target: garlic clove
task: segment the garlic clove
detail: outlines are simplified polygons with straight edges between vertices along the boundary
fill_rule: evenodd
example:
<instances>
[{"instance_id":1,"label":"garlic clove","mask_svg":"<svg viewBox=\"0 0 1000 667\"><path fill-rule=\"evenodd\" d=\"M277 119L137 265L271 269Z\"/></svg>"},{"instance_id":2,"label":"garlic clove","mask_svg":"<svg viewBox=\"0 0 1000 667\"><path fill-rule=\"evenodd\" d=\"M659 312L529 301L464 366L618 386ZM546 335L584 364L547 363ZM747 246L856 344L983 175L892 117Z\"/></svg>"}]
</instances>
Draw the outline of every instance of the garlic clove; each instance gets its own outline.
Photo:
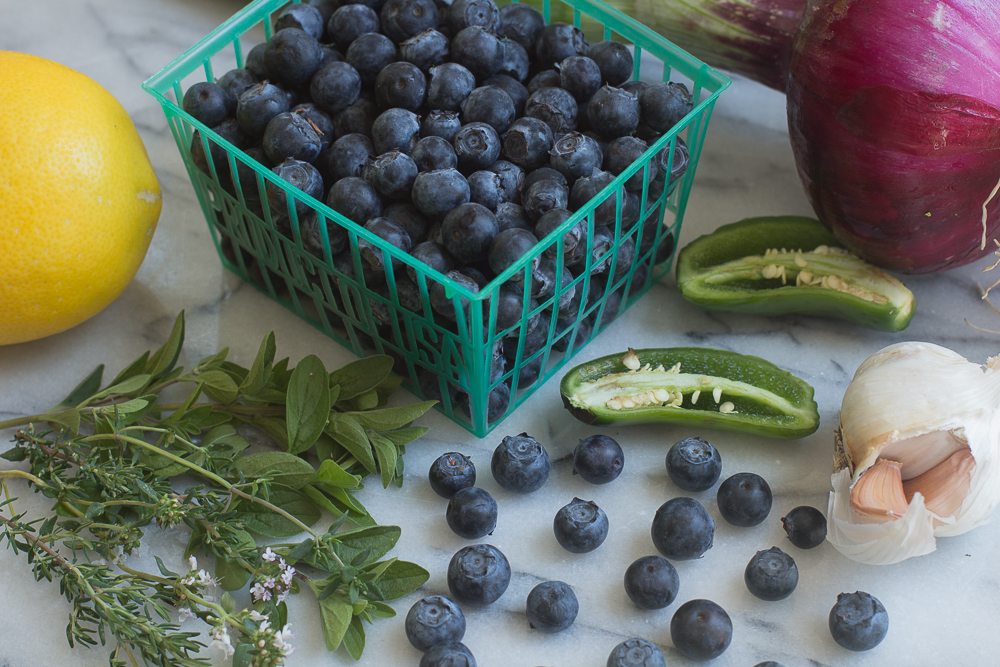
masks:
<instances>
[{"instance_id":1,"label":"garlic clove","mask_svg":"<svg viewBox=\"0 0 1000 667\"><path fill-rule=\"evenodd\" d=\"M943 462L920 475L900 484L908 503L915 493L920 493L924 496L926 508L937 516L952 516L959 510L969 490L972 469L976 462L967 448L956 452Z\"/></svg>"},{"instance_id":2,"label":"garlic clove","mask_svg":"<svg viewBox=\"0 0 1000 667\"><path fill-rule=\"evenodd\" d=\"M851 487L850 504L861 520L882 521L898 518L906 512L908 502L904 492L900 464L886 459L880 459L876 464L863 473Z\"/></svg>"}]
</instances>

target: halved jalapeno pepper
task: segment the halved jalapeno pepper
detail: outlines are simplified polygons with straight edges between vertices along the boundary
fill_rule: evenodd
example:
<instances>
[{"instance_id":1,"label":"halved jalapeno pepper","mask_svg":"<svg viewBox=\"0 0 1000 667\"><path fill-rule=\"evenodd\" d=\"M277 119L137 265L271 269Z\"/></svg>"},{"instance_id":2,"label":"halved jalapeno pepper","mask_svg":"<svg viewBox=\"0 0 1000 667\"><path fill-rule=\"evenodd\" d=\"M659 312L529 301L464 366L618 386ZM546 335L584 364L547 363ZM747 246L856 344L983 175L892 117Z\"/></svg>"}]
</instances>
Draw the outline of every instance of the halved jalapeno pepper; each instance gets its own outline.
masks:
<instances>
[{"instance_id":1,"label":"halved jalapeno pepper","mask_svg":"<svg viewBox=\"0 0 1000 667\"><path fill-rule=\"evenodd\" d=\"M720 227L713 233L699 237L679 252L676 275L678 286L685 299L712 310L765 315L802 314L835 317L883 331L901 331L910 323L916 304L914 295L896 278L850 253L815 219L793 216L750 218Z\"/></svg>"},{"instance_id":2,"label":"halved jalapeno pepper","mask_svg":"<svg viewBox=\"0 0 1000 667\"><path fill-rule=\"evenodd\" d=\"M623 355L611 355L578 365L563 377L560 388L565 407L577 418L588 424L671 422L698 424L711 428L759 433L784 438L799 438L813 433L818 427L819 417L812 387L805 381L761 358L713 348L678 347L672 348L630 350Z\"/></svg>"}]
</instances>

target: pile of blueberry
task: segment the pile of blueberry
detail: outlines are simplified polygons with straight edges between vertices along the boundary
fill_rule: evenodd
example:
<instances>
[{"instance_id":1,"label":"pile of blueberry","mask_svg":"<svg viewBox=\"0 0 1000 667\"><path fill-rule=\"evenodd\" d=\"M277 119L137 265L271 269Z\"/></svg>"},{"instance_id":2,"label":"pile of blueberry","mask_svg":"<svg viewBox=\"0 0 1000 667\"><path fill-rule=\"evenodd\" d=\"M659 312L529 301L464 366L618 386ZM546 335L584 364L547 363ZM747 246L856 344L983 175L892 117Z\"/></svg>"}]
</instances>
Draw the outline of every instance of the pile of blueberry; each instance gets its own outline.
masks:
<instances>
[{"instance_id":1,"label":"pile of blueberry","mask_svg":"<svg viewBox=\"0 0 1000 667\"><path fill-rule=\"evenodd\" d=\"M529 265L490 293L498 300L495 331L525 338L524 359L547 343L550 319L557 319L557 334L566 334L583 310L605 300L600 324L595 309L577 329L577 341L586 340L594 326L608 324L617 314L630 270L634 291L644 286L647 265L665 260L673 250L673 238L666 234L654 254L662 193L671 189L688 167L689 153L682 139L659 153L593 211L593 226L585 220L542 249L538 243L639 159L648 147L693 109L690 93L684 84L632 82L633 57L619 41L588 43L580 29L566 23L545 24L541 13L524 3L498 8L493 0L355 0L314 0L288 6L275 21L273 37L249 50L244 67L188 88L182 100L183 109L295 188L320 200L400 252L407 253L475 293L528 254ZM451 329L466 301L452 297L439 282L422 285L413 269L365 239L352 250L347 229L328 218L322 231L317 213L297 200L294 205L303 247L323 259L328 248L336 271L365 283L375 325L388 327L394 320L390 283L401 307ZM261 218L267 207L277 232L292 241L288 195L269 181L262 194L253 170L237 160L233 171L223 148L196 133L191 146L192 161ZM491 420L506 410L510 391L498 387L488 406ZM538 379L541 357L523 367L518 385L526 386ZM533 311L550 299L549 307L522 324L524 300ZM510 351L499 354L499 371L514 360ZM360 254L362 276L356 273L354 250ZM586 295L579 276L591 275Z\"/></svg>"},{"instance_id":2,"label":"pile of blueberry","mask_svg":"<svg viewBox=\"0 0 1000 667\"><path fill-rule=\"evenodd\" d=\"M712 547L716 523L696 498L676 497L663 504L656 513L651 528L652 543L661 555L642 556L627 567L624 576L624 592L637 607L652 610L667 608L676 599L680 583L677 571L668 559L684 560L700 558ZM473 540L491 534L497 523L497 504L488 492L476 486L476 471L470 458L451 451L438 458L428 470L431 487L448 500L447 521L456 534ZM465 605L490 605L505 593L512 573L506 556L492 544L476 544L459 549L448 566L447 581L452 598ZM679 606L671 618L670 635L676 649L692 660L710 660L722 654L731 643L734 624L724 609L711 600L693 599ZM547 480L551 465L547 452L536 439L524 433L504 438L494 451L490 466L495 482L514 494L537 491ZM864 592L840 595L828 618L831 634L840 646L857 651L872 649L884 638L888 627L886 611L878 600ZM692 437L673 444L666 457L666 473L677 486L688 492L707 492L721 477L722 463L719 451L704 438ZM745 528L762 523L770 513L773 495L765 479L753 473L738 473L721 482L716 495L719 512L728 523ZM557 512L552 527L557 542L570 553L586 553L599 547L608 535L608 517L595 503L576 498ZM777 547L757 552L745 567L744 578L748 591L761 600L776 601L790 597L798 582L798 570L793 558ZM545 633L564 631L574 622L580 609L573 588L560 580L538 584L527 597L525 610L531 627ZM615 480L624 467L624 454L617 441L603 434L584 438L573 452L574 472L590 483L603 484ZM809 549L819 546L826 538L826 518L816 507L799 506L780 519L789 540L796 548ZM407 617L407 633L415 647L426 652L420 667L441 667L449 664L476 665L470 650L460 642L465 630L464 617L433 655L414 638L426 631L411 628L416 622ZM667 664L658 646L644 639L634 638L617 645L608 658L608 667L631 665L658 667ZM439 595L419 601L409 613L436 600ZM776 662L764 662L756 667L782 667Z\"/></svg>"}]
</instances>

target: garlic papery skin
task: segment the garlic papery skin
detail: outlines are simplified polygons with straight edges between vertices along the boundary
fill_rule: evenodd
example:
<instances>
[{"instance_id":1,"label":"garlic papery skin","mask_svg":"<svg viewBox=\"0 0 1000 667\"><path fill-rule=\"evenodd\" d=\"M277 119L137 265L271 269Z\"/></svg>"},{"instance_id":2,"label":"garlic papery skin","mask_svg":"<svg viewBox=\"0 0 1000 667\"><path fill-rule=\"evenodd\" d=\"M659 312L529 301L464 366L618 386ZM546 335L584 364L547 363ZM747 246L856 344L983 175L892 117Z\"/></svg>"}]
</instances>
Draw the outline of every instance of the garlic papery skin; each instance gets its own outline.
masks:
<instances>
[{"instance_id":1,"label":"garlic papery skin","mask_svg":"<svg viewBox=\"0 0 1000 667\"><path fill-rule=\"evenodd\" d=\"M1000 500L1000 358L991 358L985 367L971 362L949 349L929 343L908 342L892 345L870 356L857 370L842 402L835 452L835 468L828 510L829 540L840 552L857 561L873 564L889 564L934 551L937 537L959 535L984 522Z\"/></svg>"}]
</instances>

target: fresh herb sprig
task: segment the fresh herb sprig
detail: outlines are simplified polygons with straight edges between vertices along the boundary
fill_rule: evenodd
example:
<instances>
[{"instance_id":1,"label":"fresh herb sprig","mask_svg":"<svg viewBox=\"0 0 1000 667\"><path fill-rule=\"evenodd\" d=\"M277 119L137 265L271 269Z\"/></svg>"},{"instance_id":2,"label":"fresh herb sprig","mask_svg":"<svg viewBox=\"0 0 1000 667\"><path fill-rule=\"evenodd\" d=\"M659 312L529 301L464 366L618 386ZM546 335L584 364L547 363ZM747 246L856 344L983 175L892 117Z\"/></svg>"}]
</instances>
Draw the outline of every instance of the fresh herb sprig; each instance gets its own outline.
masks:
<instances>
[{"instance_id":1,"label":"fresh herb sprig","mask_svg":"<svg viewBox=\"0 0 1000 667\"><path fill-rule=\"evenodd\" d=\"M427 581L428 572L416 564L386 557L401 535L398 526L378 525L355 496L366 476L377 475L383 487L402 484L404 447L428 429L409 425L434 402L385 407L398 382L389 357L373 355L328 373L319 357L309 355L291 368L287 358L276 362L274 333L268 333L249 369L227 360L227 349L199 361L188 372L177 365L184 339L184 320L181 312L166 343L157 352L143 354L102 388L103 366L99 366L57 406L41 414L0 422L0 429L16 427L14 446L1 456L11 462L28 462L29 470L0 470L0 535L14 552L24 552L37 581L56 579L72 608L67 633L71 646L114 642L111 665L207 666L197 632L181 631L174 615L196 617L207 623L212 643L232 657L235 667L281 665L290 649L286 601L303 583L315 592L328 650L344 647L357 660L365 647L365 622L396 614L387 602L408 594ZM157 556L159 575L134 570L125 564L149 526L187 529L189 572L172 573ZM21 478L55 503L51 515L31 518L16 510L8 483ZM275 450L247 453L246 428L262 430L278 444ZM230 592L250 585L253 607L237 610ZM195 553L215 557L214 575L198 567ZM336 519L322 534L313 529L325 509ZM261 546L257 538L285 539L306 533L305 540ZM166 402L161 396L170 387L187 391L180 402ZM227 591L218 602L205 591L216 585Z\"/></svg>"}]
</instances>

